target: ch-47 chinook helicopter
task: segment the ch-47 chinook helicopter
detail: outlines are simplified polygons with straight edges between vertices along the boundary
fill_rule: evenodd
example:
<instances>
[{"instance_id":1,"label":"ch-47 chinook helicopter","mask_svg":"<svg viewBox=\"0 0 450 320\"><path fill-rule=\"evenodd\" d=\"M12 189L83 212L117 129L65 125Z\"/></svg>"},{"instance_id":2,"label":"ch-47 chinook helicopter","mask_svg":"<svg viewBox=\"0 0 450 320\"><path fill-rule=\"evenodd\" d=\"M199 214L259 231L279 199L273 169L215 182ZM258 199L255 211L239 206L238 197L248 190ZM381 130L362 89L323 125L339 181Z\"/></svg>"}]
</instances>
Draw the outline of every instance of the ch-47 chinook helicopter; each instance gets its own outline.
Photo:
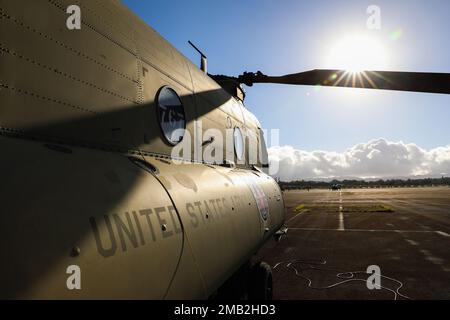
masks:
<instances>
[{"instance_id":1,"label":"ch-47 chinook helicopter","mask_svg":"<svg viewBox=\"0 0 450 320\"><path fill-rule=\"evenodd\" d=\"M244 106L244 93L240 84L269 83L355 87L440 93L450 93L450 74L369 72L353 75L338 70L317 70L280 77L265 76L261 73L246 73L238 77L207 75L205 63L200 70L117 0L37 0L1 1L0 5L0 174L2 182L0 196L0 298L25 299L205 299L219 296L237 283L241 284L249 298L270 298L272 284L270 267L263 263L251 263L253 256L266 240L283 230L285 211L282 194L277 184L266 172L268 161L260 123ZM209 163L198 156L215 139L203 140L203 133L212 127L225 135L226 130L233 130L234 151L224 151L221 163ZM66 28L67 8L75 4L81 8L82 18L81 31ZM259 156L253 165L248 159L249 145L243 140L250 136L256 137ZM181 159L174 159L172 150L190 138L191 146ZM80 271L81 278L74 288L67 285L71 270ZM174 134L174 128L182 129L183 134Z\"/></svg>"}]
</instances>

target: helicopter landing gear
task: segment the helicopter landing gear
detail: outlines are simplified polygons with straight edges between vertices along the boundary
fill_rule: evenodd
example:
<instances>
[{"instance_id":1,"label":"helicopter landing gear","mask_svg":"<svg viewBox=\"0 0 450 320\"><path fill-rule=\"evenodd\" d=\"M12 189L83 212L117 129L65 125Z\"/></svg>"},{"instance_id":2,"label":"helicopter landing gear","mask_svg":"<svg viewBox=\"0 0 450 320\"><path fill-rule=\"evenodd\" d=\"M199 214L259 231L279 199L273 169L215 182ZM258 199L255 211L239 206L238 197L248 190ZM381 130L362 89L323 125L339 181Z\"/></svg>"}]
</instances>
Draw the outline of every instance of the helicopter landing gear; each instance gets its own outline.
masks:
<instances>
[{"instance_id":1,"label":"helicopter landing gear","mask_svg":"<svg viewBox=\"0 0 450 320\"><path fill-rule=\"evenodd\" d=\"M273 296L273 283L272 272L271 268L267 263L263 262L259 262L254 265L251 270L250 275L250 280L248 294L248 300L272 300Z\"/></svg>"},{"instance_id":2,"label":"helicopter landing gear","mask_svg":"<svg viewBox=\"0 0 450 320\"><path fill-rule=\"evenodd\" d=\"M248 261L229 279L226 282L210 299L215 300L227 300L231 299L236 300L272 300L273 294L273 288L272 271L270 265L264 262L254 262Z\"/></svg>"}]
</instances>

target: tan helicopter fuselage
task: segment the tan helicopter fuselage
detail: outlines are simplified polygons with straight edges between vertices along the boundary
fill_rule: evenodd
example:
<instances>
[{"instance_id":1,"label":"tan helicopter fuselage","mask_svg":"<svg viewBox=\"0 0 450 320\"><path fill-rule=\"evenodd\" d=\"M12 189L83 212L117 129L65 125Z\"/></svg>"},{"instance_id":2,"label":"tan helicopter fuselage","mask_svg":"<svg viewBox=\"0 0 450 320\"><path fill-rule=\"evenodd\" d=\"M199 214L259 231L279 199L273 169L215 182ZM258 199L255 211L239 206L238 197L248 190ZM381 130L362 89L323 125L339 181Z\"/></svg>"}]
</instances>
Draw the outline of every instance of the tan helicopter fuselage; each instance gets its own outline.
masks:
<instances>
[{"instance_id":1,"label":"tan helicopter fuselage","mask_svg":"<svg viewBox=\"0 0 450 320\"><path fill-rule=\"evenodd\" d=\"M199 160L203 145L192 142L189 156L181 163L175 163L172 154L174 146L165 141L156 114L156 97L161 88L169 86L180 96L185 111L187 132L192 140L202 137L206 130L214 128L226 135L225 130L238 127L247 135L256 136L263 154L265 146L260 135L260 124L242 103L189 61L153 30L117 1L20 0L22 1L0 1L0 168L1 175L0 230L0 298L86 299L111 298L143 299L208 298L249 259L284 223L284 205L280 189L275 181L260 170L262 160L253 166L247 160L242 164L224 166ZM82 30L68 30L66 8L73 4L81 6ZM76 265L81 272L81 289L68 289L69 267ZM247 143L245 155L250 151ZM261 211L269 212L265 218Z\"/></svg>"}]
</instances>

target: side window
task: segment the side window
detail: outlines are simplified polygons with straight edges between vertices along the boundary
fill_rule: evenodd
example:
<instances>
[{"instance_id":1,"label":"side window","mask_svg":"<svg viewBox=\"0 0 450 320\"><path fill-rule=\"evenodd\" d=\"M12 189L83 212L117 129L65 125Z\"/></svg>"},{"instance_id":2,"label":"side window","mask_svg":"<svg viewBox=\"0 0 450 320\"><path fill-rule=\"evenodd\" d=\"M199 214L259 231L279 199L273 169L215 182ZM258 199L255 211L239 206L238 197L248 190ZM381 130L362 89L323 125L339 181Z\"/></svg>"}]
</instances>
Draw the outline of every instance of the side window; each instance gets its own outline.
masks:
<instances>
[{"instance_id":1,"label":"side window","mask_svg":"<svg viewBox=\"0 0 450 320\"><path fill-rule=\"evenodd\" d=\"M183 105L177 93L172 88L165 86L159 90L156 101L157 101L157 118L163 135L169 144L174 145L178 144L183 139L186 126L186 119Z\"/></svg>"},{"instance_id":2,"label":"side window","mask_svg":"<svg viewBox=\"0 0 450 320\"><path fill-rule=\"evenodd\" d=\"M259 142L260 140L259 147L259 157L261 164L262 167L264 168L268 168L269 166L269 161L268 156L267 147L264 136L264 133L262 129L259 129L259 135L260 137Z\"/></svg>"},{"instance_id":3,"label":"side window","mask_svg":"<svg viewBox=\"0 0 450 320\"><path fill-rule=\"evenodd\" d=\"M237 158L241 163L244 158L244 150L245 146L244 145L244 141L241 129L240 128L236 126L234 129L234 144L235 154Z\"/></svg>"}]
</instances>

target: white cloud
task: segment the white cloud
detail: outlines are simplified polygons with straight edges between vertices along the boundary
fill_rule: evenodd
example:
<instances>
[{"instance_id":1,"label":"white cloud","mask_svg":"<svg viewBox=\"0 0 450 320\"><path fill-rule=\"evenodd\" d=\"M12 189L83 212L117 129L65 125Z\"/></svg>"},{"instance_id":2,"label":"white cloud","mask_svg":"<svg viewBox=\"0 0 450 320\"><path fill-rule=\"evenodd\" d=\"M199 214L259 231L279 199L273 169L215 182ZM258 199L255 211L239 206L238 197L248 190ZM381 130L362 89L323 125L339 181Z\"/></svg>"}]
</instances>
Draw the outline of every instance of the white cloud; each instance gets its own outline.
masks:
<instances>
[{"instance_id":1,"label":"white cloud","mask_svg":"<svg viewBox=\"0 0 450 320\"><path fill-rule=\"evenodd\" d=\"M421 148L415 144L406 144L402 142L391 142L384 139L376 139L365 143L358 144L341 153L322 151L306 151L295 149L291 146L271 147L268 151L271 164L279 160L278 171L274 176L279 177L285 181L301 179L334 178L344 177L375 178L426 176L438 176L442 174L450 174L450 145L429 150Z\"/></svg>"}]
</instances>

